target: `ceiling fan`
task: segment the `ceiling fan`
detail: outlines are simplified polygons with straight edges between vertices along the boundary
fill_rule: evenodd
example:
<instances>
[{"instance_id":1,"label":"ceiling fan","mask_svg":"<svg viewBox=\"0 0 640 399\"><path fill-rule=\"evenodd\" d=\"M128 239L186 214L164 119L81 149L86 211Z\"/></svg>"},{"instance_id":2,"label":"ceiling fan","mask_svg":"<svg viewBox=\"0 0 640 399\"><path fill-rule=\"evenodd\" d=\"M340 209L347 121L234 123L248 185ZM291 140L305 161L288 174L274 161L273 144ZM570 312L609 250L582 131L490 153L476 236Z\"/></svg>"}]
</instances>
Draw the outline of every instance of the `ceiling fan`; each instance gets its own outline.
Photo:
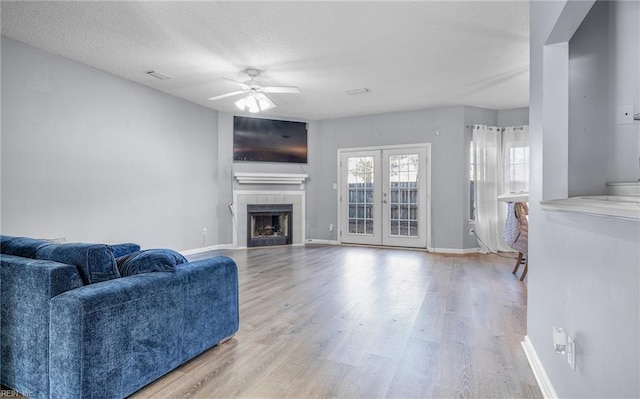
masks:
<instances>
[{"instance_id":1,"label":"ceiling fan","mask_svg":"<svg viewBox=\"0 0 640 399\"><path fill-rule=\"evenodd\" d=\"M246 94L246 96L235 102L235 105L242 110L254 113L270 109L277 106L267 97L265 93L292 94L300 93L299 89L294 86L261 86L256 79L259 75L260 71L256 69L249 68L244 71L250 77L249 81L241 82L226 78L223 78L241 86L242 90L232 92L209 98L209 100L218 100L224 98L242 94Z\"/></svg>"}]
</instances>

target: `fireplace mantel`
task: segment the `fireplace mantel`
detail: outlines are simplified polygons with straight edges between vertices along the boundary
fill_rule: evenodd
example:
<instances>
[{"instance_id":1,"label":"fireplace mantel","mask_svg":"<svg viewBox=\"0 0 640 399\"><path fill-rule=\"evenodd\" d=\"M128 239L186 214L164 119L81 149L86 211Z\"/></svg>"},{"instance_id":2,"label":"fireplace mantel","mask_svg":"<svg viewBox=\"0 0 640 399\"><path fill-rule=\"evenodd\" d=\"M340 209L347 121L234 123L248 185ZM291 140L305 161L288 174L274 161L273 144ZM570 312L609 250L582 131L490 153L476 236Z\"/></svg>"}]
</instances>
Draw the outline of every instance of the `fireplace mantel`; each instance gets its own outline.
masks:
<instances>
[{"instance_id":1,"label":"fireplace mantel","mask_svg":"<svg viewBox=\"0 0 640 399\"><path fill-rule=\"evenodd\" d=\"M238 183L239 184L259 184L300 185L304 183L308 176L307 174L277 173L257 173L235 172L234 176Z\"/></svg>"}]
</instances>

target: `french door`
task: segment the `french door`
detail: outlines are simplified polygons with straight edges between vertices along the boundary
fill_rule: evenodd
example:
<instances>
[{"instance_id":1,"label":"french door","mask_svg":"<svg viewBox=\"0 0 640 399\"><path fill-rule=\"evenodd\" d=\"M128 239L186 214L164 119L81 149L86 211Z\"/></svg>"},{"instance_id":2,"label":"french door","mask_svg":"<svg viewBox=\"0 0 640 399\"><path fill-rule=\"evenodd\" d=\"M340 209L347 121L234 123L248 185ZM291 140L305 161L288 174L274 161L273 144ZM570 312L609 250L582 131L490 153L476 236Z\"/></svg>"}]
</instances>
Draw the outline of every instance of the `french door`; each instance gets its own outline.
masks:
<instances>
[{"instance_id":1,"label":"french door","mask_svg":"<svg viewBox=\"0 0 640 399\"><path fill-rule=\"evenodd\" d=\"M427 202L428 180L428 152L425 146L399 148L393 147L371 150L354 151L340 150L340 180L341 190L339 198L340 220L340 242L362 244L426 248L427 244L428 228L428 206Z\"/></svg>"}]
</instances>

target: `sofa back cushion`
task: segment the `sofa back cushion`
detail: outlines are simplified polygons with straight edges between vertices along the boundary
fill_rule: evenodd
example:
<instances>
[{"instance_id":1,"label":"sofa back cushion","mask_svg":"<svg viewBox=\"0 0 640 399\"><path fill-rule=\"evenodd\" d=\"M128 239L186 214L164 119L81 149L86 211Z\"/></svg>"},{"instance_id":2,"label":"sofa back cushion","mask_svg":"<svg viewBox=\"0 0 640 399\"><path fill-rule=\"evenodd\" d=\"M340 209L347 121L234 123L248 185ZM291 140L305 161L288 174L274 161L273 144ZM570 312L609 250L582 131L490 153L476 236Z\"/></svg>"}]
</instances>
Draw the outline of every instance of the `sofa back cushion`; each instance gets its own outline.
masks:
<instances>
[{"instance_id":1,"label":"sofa back cushion","mask_svg":"<svg viewBox=\"0 0 640 399\"><path fill-rule=\"evenodd\" d=\"M117 266L121 276L124 277L138 274L154 272L174 272L178 264L188 263L187 259L179 253L170 249L149 249L146 250L134 252L125 256L117 258Z\"/></svg>"},{"instance_id":2,"label":"sofa back cushion","mask_svg":"<svg viewBox=\"0 0 640 399\"><path fill-rule=\"evenodd\" d=\"M122 243L118 244L113 244L109 245L112 251L115 258L118 258L140 250L141 249L140 245L133 243Z\"/></svg>"},{"instance_id":3,"label":"sofa back cushion","mask_svg":"<svg viewBox=\"0 0 640 399\"><path fill-rule=\"evenodd\" d=\"M0 253L28 258L35 259L36 252L39 247L46 244L50 244L50 241L25 237L15 237L2 235L4 236L0 236Z\"/></svg>"},{"instance_id":4,"label":"sofa back cushion","mask_svg":"<svg viewBox=\"0 0 640 399\"><path fill-rule=\"evenodd\" d=\"M36 259L42 259L75 265L77 267L82 279L85 284L91 284L120 277L114 256L112 250L108 245L102 244L72 243L66 243L64 244L50 244L39 247L36 252Z\"/></svg>"}]
</instances>

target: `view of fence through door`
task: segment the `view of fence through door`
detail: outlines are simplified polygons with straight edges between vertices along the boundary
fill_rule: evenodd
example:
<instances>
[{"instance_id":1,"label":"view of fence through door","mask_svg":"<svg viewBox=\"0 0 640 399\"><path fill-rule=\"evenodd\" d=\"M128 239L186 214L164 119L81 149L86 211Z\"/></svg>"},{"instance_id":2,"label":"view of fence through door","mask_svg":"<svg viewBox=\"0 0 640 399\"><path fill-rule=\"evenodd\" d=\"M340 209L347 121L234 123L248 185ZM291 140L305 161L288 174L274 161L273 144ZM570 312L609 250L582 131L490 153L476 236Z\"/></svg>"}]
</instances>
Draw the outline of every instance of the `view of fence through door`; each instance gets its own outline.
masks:
<instances>
[{"instance_id":1,"label":"view of fence through door","mask_svg":"<svg viewBox=\"0 0 640 399\"><path fill-rule=\"evenodd\" d=\"M389 157L389 198L383 198L383 204L388 203L388 207L383 207L389 211L390 230L388 235L403 237L418 237L418 186L419 158L417 154L411 154L409 155L394 155Z\"/></svg>"},{"instance_id":2,"label":"view of fence through door","mask_svg":"<svg viewBox=\"0 0 640 399\"><path fill-rule=\"evenodd\" d=\"M361 151L340 151L341 211L341 242L348 243L416 247L426 247L427 237L427 163L427 151L425 147L410 147L408 148L391 148Z\"/></svg>"},{"instance_id":3,"label":"view of fence through door","mask_svg":"<svg viewBox=\"0 0 640 399\"><path fill-rule=\"evenodd\" d=\"M348 158L348 196L347 200L348 204L348 224L347 229L350 234L373 234L373 212L374 208L373 199L374 180L375 175L374 170L374 156L364 156L362 157L352 157Z\"/></svg>"}]
</instances>

